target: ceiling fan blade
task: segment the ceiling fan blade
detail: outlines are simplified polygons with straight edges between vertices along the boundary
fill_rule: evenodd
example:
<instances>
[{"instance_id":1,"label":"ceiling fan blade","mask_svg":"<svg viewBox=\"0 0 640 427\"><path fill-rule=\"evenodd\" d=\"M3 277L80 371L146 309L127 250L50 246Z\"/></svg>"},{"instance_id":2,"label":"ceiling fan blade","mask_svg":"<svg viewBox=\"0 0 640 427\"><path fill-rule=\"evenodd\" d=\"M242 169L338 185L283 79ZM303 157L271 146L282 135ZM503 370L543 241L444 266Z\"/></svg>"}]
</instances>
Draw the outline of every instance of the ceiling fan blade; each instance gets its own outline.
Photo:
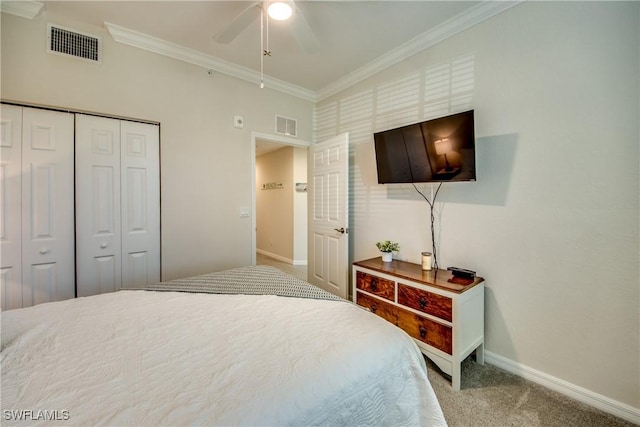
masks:
<instances>
[{"instance_id":1,"label":"ceiling fan blade","mask_svg":"<svg viewBox=\"0 0 640 427\"><path fill-rule=\"evenodd\" d=\"M213 38L216 42L223 43L229 43L235 39L241 32L259 16L262 6L261 2L254 3L243 11L224 29L216 34Z\"/></svg>"},{"instance_id":2,"label":"ceiling fan blade","mask_svg":"<svg viewBox=\"0 0 640 427\"><path fill-rule=\"evenodd\" d=\"M298 7L295 7L296 12L294 17L292 17L291 27L294 38L305 52L312 54L318 52L319 48L319 44L311 28Z\"/></svg>"}]
</instances>

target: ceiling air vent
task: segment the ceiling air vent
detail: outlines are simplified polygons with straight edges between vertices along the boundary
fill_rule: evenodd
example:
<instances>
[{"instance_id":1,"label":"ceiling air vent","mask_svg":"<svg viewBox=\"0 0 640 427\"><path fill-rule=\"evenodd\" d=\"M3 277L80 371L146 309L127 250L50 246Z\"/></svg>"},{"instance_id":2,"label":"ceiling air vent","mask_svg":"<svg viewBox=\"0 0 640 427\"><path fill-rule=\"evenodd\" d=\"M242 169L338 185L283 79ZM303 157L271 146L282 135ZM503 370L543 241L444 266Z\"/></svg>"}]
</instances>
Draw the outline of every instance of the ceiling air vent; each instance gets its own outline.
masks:
<instances>
[{"instance_id":1,"label":"ceiling air vent","mask_svg":"<svg viewBox=\"0 0 640 427\"><path fill-rule=\"evenodd\" d=\"M47 51L51 53L72 57L95 63L101 63L101 57L102 41L100 37L80 32L52 24L48 24L48 41Z\"/></svg>"},{"instance_id":2,"label":"ceiling air vent","mask_svg":"<svg viewBox=\"0 0 640 427\"><path fill-rule=\"evenodd\" d=\"M276 115L276 133L284 135L296 137L297 135L297 120L278 115Z\"/></svg>"}]
</instances>

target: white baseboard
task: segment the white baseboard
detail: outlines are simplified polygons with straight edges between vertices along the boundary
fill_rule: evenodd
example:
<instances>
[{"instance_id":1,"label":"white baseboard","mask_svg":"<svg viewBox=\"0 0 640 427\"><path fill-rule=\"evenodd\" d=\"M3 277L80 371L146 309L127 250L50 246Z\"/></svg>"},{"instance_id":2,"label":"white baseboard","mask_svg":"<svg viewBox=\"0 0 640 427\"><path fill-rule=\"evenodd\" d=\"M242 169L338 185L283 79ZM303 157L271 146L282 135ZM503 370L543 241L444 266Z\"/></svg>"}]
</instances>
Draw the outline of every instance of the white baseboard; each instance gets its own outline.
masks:
<instances>
[{"instance_id":1,"label":"white baseboard","mask_svg":"<svg viewBox=\"0 0 640 427\"><path fill-rule=\"evenodd\" d=\"M276 254L260 249L256 249L256 252L260 254L277 260L280 261L293 265L303 265L301 264L297 264L295 263L300 261L295 261L292 259L287 258L280 255ZM304 265L306 265L306 261L304 261Z\"/></svg>"},{"instance_id":2,"label":"white baseboard","mask_svg":"<svg viewBox=\"0 0 640 427\"><path fill-rule=\"evenodd\" d=\"M293 265L302 265L306 266L307 264L307 260L294 260L293 263Z\"/></svg>"},{"instance_id":3,"label":"white baseboard","mask_svg":"<svg viewBox=\"0 0 640 427\"><path fill-rule=\"evenodd\" d=\"M579 401L633 423L640 425L640 408L636 408L570 383L524 365L494 353L485 350L485 361L509 372L558 392Z\"/></svg>"}]
</instances>

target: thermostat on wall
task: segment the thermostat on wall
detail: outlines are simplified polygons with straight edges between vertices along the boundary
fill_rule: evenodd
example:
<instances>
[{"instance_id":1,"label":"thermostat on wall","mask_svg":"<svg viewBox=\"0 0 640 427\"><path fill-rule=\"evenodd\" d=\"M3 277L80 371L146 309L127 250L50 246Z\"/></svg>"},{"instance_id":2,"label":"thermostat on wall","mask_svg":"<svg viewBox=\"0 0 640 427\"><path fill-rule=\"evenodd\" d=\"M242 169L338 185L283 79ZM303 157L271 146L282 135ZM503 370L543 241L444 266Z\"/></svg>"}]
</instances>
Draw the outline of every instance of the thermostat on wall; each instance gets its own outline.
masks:
<instances>
[{"instance_id":1,"label":"thermostat on wall","mask_svg":"<svg viewBox=\"0 0 640 427\"><path fill-rule=\"evenodd\" d=\"M234 127L242 129L244 124L244 122L243 117L239 115L235 115L234 118Z\"/></svg>"}]
</instances>

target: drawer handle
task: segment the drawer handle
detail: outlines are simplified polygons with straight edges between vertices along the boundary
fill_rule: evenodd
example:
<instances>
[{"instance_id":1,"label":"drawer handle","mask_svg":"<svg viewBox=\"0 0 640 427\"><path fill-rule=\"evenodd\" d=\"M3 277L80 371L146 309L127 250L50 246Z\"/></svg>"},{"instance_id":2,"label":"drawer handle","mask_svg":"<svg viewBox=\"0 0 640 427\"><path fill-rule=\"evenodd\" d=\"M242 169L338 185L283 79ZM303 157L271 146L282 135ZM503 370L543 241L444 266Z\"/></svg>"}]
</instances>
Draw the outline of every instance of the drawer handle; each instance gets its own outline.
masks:
<instances>
[{"instance_id":1,"label":"drawer handle","mask_svg":"<svg viewBox=\"0 0 640 427\"><path fill-rule=\"evenodd\" d=\"M374 278L371 282L371 286L370 286L372 291L375 292L377 291L378 280Z\"/></svg>"},{"instance_id":2,"label":"drawer handle","mask_svg":"<svg viewBox=\"0 0 640 427\"><path fill-rule=\"evenodd\" d=\"M422 326L420 326L419 329L419 333L421 338L425 338L426 337L427 329Z\"/></svg>"},{"instance_id":3,"label":"drawer handle","mask_svg":"<svg viewBox=\"0 0 640 427\"><path fill-rule=\"evenodd\" d=\"M371 306L371 311L372 313L376 313L377 309L377 307L375 304Z\"/></svg>"},{"instance_id":4,"label":"drawer handle","mask_svg":"<svg viewBox=\"0 0 640 427\"><path fill-rule=\"evenodd\" d=\"M427 301L425 297L420 297L419 301L419 305L421 309L424 309L427 305Z\"/></svg>"}]
</instances>

